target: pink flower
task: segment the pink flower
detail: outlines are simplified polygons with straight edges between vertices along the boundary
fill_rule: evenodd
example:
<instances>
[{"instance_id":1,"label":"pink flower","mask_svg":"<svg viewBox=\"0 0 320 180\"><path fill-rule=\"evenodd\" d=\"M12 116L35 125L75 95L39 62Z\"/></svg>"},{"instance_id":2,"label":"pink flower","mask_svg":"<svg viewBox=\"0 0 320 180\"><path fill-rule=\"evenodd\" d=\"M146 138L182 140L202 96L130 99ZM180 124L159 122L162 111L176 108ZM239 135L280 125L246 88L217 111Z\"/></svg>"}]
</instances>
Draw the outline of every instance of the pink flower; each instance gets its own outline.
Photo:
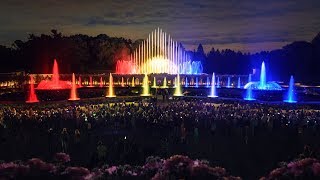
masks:
<instances>
[{"instance_id":1,"label":"pink flower","mask_svg":"<svg viewBox=\"0 0 320 180\"><path fill-rule=\"evenodd\" d=\"M56 153L54 157L54 159L58 162L63 163L70 162L70 156L68 154L64 153L60 152L62 153Z\"/></svg>"},{"instance_id":2,"label":"pink flower","mask_svg":"<svg viewBox=\"0 0 320 180\"><path fill-rule=\"evenodd\" d=\"M33 158L29 160L28 163L31 169L43 171L47 171L51 173L54 173L56 171L56 167L52 164L51 163L47 163L38 158Z\"/></svg>"},{"instance_id":3,"label":"pink flower","mask_svg":"<svg viewBox=\"0 0 320 180\"><path fill-rule=\"evenodd\" d=\"M313 163L311 168L313 173L314 173L315 176L320 176L320 164L318 161L317 163Z\"/></svg>"},{"instance_id":4,"label":"pink flower","mask_svg":"<svg viewBox=\"0 0 320 180\"><path fill-rule=\"evenodd\" d=\"M64 174L66 174L70 176L71 177L85 177L90 174L90 172L87 168L81 167L68 167L67 169L66 167Z\"/></svg>"},{"instance_id":5,"label":"pink flower","mask_svg":"<svg viewBox=\"0 0 320 180\"><path fill-rule=\"evenodd\" d=\"M278 168L273 170L273 171L270 172L269 176L273 178L279 177L279 176L283 175L283 174L286 170L286 169L282 167L283 168Z\"/></svg>"},{"instance_id":6,"label":"pink flower","mask_svg":"<svg viewBox=\"0 0 320 180\"><path fill-rule=\"evenodd\" d=\"M117 167L115 166L113 166L105 170L107 171L109 175L111 175L115 172L117 171Z\"/></svg>"}]
</instances>

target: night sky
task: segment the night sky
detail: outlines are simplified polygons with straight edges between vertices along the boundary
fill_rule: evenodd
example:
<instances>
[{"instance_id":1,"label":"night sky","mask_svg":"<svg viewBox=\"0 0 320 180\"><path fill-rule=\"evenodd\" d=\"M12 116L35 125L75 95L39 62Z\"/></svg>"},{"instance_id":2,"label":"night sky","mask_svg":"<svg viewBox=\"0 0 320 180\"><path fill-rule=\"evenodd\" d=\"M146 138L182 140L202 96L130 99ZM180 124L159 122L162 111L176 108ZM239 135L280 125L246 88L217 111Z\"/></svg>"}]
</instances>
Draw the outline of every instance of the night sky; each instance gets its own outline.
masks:
<instances>
[{"instance_id":1,"label":"night sky","mask_svg":"<svg viewBox=\"0 0 320 180\"><path fill-rule=\"evenodd\" d=\"M25 40L30 33L38 35L42 33L49 34L51 29L56 29L66 35L78 33L92 35L105 34L112 36L130 38L134 40L146 38L151 31L158 27L169 33L174 39L179 41L188 49L192 50L201 42L207 51L212 48L226 48L248 52L253 52L276 49L294 41L301 40L311 41L314 36L320 31L320 0L292 0L288 1L276 0L261 1L257 0L252 1L246 0L222 0L216 1L212 0L198 1L193 0L183 1L176 0L128 1L91 0L86 1L78 0L0 0L0 44L9 46L17 39Z\"/></svg>"}]
</instances>

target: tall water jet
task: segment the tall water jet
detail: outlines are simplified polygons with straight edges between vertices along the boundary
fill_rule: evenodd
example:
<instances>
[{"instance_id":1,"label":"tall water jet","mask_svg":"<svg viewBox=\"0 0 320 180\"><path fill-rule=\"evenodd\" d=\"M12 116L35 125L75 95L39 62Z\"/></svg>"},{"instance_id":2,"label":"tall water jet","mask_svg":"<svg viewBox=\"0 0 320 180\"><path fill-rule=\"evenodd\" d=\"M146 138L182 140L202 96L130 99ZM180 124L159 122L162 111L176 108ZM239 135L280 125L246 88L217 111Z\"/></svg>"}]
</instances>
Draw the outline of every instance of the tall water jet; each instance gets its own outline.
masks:
<instances>
[{"instance_id":1,"label":"tall water jet","mask_svg":"<svg viewBox=\"0 0 320 180\"><path fill-rule=\"evenodd\" d=\"M112 97L116 97L115 92L114 94L113 80L112 74L110 72L109 79L109 84L108 91L108 95L106 95L106 97L111 98Z\"/></svg>"},{"instance_id":2,"label":"tall water jet","mask_svg":"<svg viewBox=\"0 0 320 180\"><path fill-rule=\"evenodd\" d=\"M252 88L248 88L247 90L246 88L246 98L245 96L244 100L253 101L251 100L256 100L253 95L253 93Z\"/></svg>"},{"instance_id":3,"label":"tall water jet","mask_svg":"<svg viewBox=\"0 0 320 180\"><path fill-rule=\"evenodd\" d=\"M100 77L100 82L99 87L103 87L103 79L104 78Z\"/></svg>"},{"instance_id":4,"label":"tall water jet","mask_svg":"<svg viewBox=\"0 0 320 180\"><path fill-rule=\"evenodd\" d=\"M124 87L125 86L124 82L124 78L122 76L121 81L121 87Z\"/></svg>"},{"instance_id":5,"label":"tall water jet","mask_svg":"<svg viewBox=\"0 0 320 180\"><path fill-rule=\"evenodd\" d=\"M76 101L74 100L78 100L81 99L77 97L77 89L75 77L75 75L73 72L72 77L72 85L70 94L70 98L67 100Z\"/></svg>"},{"instance_id":6,"label":"tall water jet","mask_svg":"<svg viewBox=\"0 0 320 180\"><path fill-rule=\"evenodd\" d=\"M228 77L227 82L227 87L230 88L231 87L230 84L230 77Z\"/></svg>"},{"instance_id":7,"label":"tall water jet","mask_svg":"<svg viewBox=\"0 0 320 180\"><path fill-rule=\"evenodd\" d=\"M157 88L156 76L155 78L154 76L153 80L153 84L152 88Z\"/></svg>"},{"instance_id":8,"label":"tall water jet","mask_svg":"<svg viewBox=\"0 0 320 180\"><path fill-rule=\"evenodd\" d=\"M56 59L54 59L53 69L52 80L53 84L58 85L59 83L59 74L58 65Z\"/></svg>"},{"instance_id":9,"label":"tall water jet","mask_svg":"<svg viewBox=\"0 0 320 180\"><path fill-rule=\"evenodd\" d=\"M220 79L221 78L217 77L217 87L220 88Z\"/></svg>"},{"instance_id":10,"label":"tall water jet","mask_svg":"<svg viewBox=\"0 0 320 180\"><path fill-rule=\"evenodd\" d=\"M294 88L294 79L292 75L290 78L289 86L286 99L285 98L284 102L290 103L294 103L298 102L296 100Z\"/></svg>"},{"instance_id":11,"label":"tall water jet","mask_svg":"<svg viewBox=\"0 0 320 180\"><path fill-rule=\"evenodd\" d=\"M39 101L35 92L34 85L34 80L32 75L30 75L30 88L28 98L26 102L27 103L34 103L39 102Z\"/></svg>"},{"instance_id":12,"label":"tall water jet","mask_svg":"<svg viewBox=\"0 0 320 180\"><path fill-rule=\"evenodd\" d=\"M211 89L210 94L211 95L207 96L212 98L219 97L217 95L215 81L215 73L212 74Z\"/></svg>"},{"instance_id":13,"label":"tall water jet","mask_svg":"<svg viewBox=\"0 0 320 180\"><path fill-rule=\"evenodd\" d=\"M251 81L251 74L249 74L248 81L249 81L244 87L244 89L248 89L250 88L254 90L258 89L259 90L282 90L282 87L277 83L273 81L267 81L266 70L266 69L265 65L264 60L261 65L260 78L260 80L258 81Z\"/></svg>"},{"instance_id":14,"label":"tall water jet","mask_svg":"<svg viewBox=\"0 0 320 180\"><path fill-rule=\"evenodd\" d=\"M163 86L162 84L161 88L168 88L167 81L166 77L164 77L163 82Z\"/></svg>"},{"instance_id":15,"label":"tall water jet","mask_svg":"<svg viewBox=\"0 0 320 180\"><path fill-rule=\"evenodd\" d=\"M70 81L63 81L59 79L59 74L58 65L56 59L54 59L53 70L52 77L50 81L48 80L42 80L38 85L36 89L49 90L67 89L69 89L71 88L71 84Z\"/></svg>"},{"instance_id":16,"label":"tall water jet","mask_svg":"<svg viewBox=\"0 0 320 180\"><path fill-rule=\"evenodd\" d=\"M261 67L260 78L260 86L259 84L260 88L261 89L266 89L266 73L265 64L263 60Z\"/></svg>"},{"instance_id":17,"label":"tall water jet","mask_svg":"<svg viewBox=\"0 0 320 180\"><path fill-rule=\"evenodd\" d=\"M239 83L241 83L240 78L239 76L238 79L237 88L241 88L241 84Z\"/></svg>"},{"instance_id":18,"label":"tall water jet","mask_svg":"<svg viewBox=\"0 0 320 180\"><path fill-rule=\"evenodd\" d=\"M78 82L78 86L81 87L82 87L81 75L80 77L79 75Z\"/></svg>"},{"instance_id":19,"label":"tall water jet","mask_svg":"<svg viewBox=\"0 0 320 180\"><path fill-rule=\"evenodd\" d=\"M143 94L142 92L141 96L151 96L149 92L149 84L148 75L145 73L143 80Z\"/></svg>"},{"instance_id":20,"label":"tall water jet","mask_svg":"<svg viewBox=\"0 0 320 180\"><path fill-rule=\"evenodd\" d=\"M89 86L87 87L93 87L93 80L91 75L89 78Z\"/></svg>"},{"instance_id":21,"label":"tall water jet","mask_svg":"<svg viewBox=\"0 0 320 180\"><path fill-rule=\"evenodd\" d=\"M185 81L185 87L188 87L188 78L186 76Z\"/></svg>"},{"instance_id":22,"label":"tall water jet","mask_svg":"<svg viewBox=\"0 0 320 180\"><path fill-rule=\"evenodd\" d=\"M175 87L175 91L173 95L174 96L178 96L176 97L181 96L179 97L184 96L182 92L180 81L180 77L179 72L177 75Z\"/></svg>"},{"instance_id":23,"label":"tall water jet","mask_svg":"<svg viewBox=\"0 0 320 180\"><path fill-rule=\"evenodd\" d=\"M196 82L195 87L198 88L199 86L198 77L196 77Z\"/></svg>"},{"instance_id":24,"label":"tall water jet","mask_svg":"<svg viewBox=\"0 0 320 180\"><path fill-rule=\"evenodd\" d=\"M131 85L132 83L132 85L130 86L135 87L135 78L133 76L132 81Z\"/></svg>"},{"instance_id":25,"label":"tall water jet","mask_svg":"<svg viewBox=\"0 0 320 180\"><path fill-rule=\"evenodd\" d=\"M207 77L206 83L206 87L209 88L210 86L209 77Z\"/></svg>"}]
</instances>

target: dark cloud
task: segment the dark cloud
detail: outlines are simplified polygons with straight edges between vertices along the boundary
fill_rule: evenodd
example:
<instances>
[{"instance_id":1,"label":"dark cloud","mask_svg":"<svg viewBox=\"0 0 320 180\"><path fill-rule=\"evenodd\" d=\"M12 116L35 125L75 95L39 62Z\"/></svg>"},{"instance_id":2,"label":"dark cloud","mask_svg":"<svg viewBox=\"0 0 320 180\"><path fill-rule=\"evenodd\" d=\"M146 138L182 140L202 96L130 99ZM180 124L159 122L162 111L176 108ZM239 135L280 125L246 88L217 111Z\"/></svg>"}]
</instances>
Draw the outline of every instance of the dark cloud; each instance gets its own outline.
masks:
<instances>
[{"instance_id":1,"label":"dark cloud","mask_svg":"<svg viewBox=\"0 0 320 180\"><path fill-rule=\"evenodd\" d=\"M222 0L201 0L197 1L189 0L178 0L174 1L164 0L149 0L145 1L139 0L129 1L93 0L89 1L79 0L58 1L54 0L35 0L31 1L19 0L1 0L0 5L0 44L10 45L16 39L26 38L28 33L47 33L53 28L60 30L65 34L71 34L80 33L94 35L104 33L114 36L121 36L134 39L146 38L151 31L160 26L177 40L192 48L201 43L210 46L237 48L246 51L253 51L280 47L286 43L298 40L310 40L320 31L320 0L291 0L286 1L272 0L266 1L244 0L239 1L235 0L226 1Z\"/></svg>"}]
</instances>

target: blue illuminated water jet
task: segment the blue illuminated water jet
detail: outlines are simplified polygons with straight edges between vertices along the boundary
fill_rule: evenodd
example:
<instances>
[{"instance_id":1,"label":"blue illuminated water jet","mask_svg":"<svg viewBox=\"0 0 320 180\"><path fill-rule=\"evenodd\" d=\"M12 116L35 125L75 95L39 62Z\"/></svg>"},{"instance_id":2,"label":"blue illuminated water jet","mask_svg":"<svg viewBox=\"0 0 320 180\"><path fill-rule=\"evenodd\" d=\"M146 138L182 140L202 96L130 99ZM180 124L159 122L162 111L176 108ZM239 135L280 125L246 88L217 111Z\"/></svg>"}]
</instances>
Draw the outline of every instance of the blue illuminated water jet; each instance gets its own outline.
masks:
<instances>
[{"instance_id":1,"label":"blue illuminated water jet","mask_svg":"<svg viewBox=\"0 0 320 180\"><path fill-rule=\"evenodd\" d=\"M296 100L294 89L294 79L292 75L290 78L289 86L287 94L287 98L283 101L285 102L290 103L294 103L298 102Z\"/></svg>"},{"instance_id":2,"label":"blue illuminated water jet","mask_svg":"<svg viewBox=\"0 0 320 180\"><path fill-rule=\"evenodd\" d=\"M230 88L231 87L230 84L230 77L228 77L227 82L227 87Z\"/></svg>"},{"instance_id":3,"label":"blue illuminated water jet","mask_svg":"<svg viewBox=\"0 0 320 180\"><path fill-rule=\"evenodd\" d=\"M196 77L196 82L195 87L198 88L199 86L198 81L198 77Z\"/></svg>"},{"instance_id":4,"label":"blue illuminated water jet","mask_svg":"<svg viewBox=\"0 0 320 180\"><path fill-rule=\"evenodd\" d=\"M208 76L206 82L206 86L208 89L210 85L209 81L209 77Z\"/></svg>"},{"instance_id":5,"label":"blue illuminated water jet","mask_svg":"<svg viewBox=\"0 0 320 180\"><path fill-rule=\"evenodd\" d=\"M240 79L240 77L238 77L238 81L237 88L241 88Z\"/></svg>"},{"instance_id":6,"label":"blue illuminated water jet","mask_svg":"<svg viewBox=\"0 0 320 180\"><path fill-rule=\"evenodd\" d=\"M210 94L211 95L207 96L213 98L218 97L216 92L215 81L215 73L212 74L211 90Z\"/></svg>"},{"instance_id":7,"label":"blue illuminated water jet","mask_svg":"<svg viewBox=\"0 0 320 180\"><path fill-rule=\"evenodd\" d=\"M251 76L253 75L249 74L248 79L248 83L252 81L252 77Z\"/></svg>"},{"instance_id":8,"label":"blue illuminated water jet","mask_svg":"<svg viewBox=\"0 0 320 180\"><path fill-rule=\"evenodd\" d=\"M220 79L221 78L217 77L217 87L220 88Z\"/></svg>"},{"instance_id":9,"label":"blue illuminated water jet","mask_svg":"<svg viewBox=\"0 0 320 180\"><path fill-rule=\"evenodd\" d=\"M260 89L266 89L266 73L265 64L263 61L261 66L260 81L260 86L259 84Z\"/></svg>"},{"instance_id":10,"label":"blue illuminated water jet","mask_svg":"<svg viewBox=\"0 0 320 180\"><path fill-rule=\"evenodd\" d=\"M244 89L248 89L265 90L282 90L281 86L275 82L269 81L269 83L266 79L266 71L265 64L266 63L262 62L260 76L260 81L251 81L251 77L249 74L249 81L244 87Z\"/></svg>"},{"instance_id":11,"label":"blue illuminated water jet","mask_svg":"<svg viewBox=\"0 0 320 180\"><path fill-rule=\"evenodd\" d=\"M188 78L186 76L185 81L185 87L188 87Z\"/></svg>"}]
</instances>

